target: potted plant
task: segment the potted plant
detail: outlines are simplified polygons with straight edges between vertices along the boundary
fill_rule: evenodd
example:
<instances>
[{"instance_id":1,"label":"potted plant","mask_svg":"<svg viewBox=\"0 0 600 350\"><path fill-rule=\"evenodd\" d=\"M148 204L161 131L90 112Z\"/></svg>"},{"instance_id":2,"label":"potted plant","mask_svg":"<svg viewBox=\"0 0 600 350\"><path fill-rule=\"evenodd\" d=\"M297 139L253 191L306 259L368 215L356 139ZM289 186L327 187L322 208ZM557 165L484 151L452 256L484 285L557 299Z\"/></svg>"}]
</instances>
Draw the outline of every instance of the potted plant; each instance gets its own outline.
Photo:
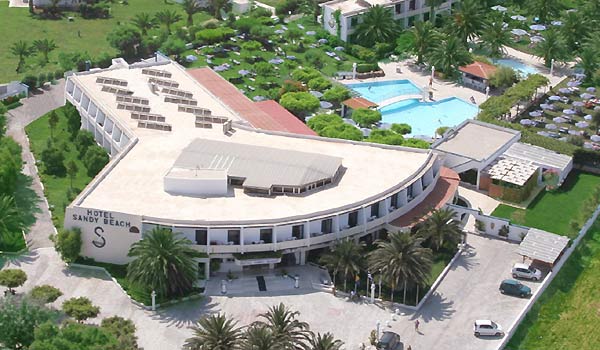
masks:
<instances>
[{"instance_id":1,"label":"potted plant","mask_svg":"<svg viewBox=\"0 0 600 350\"><path fill-rule=\"evenodd\" d=\"M508 238L509 232L509 227L506 225L504 225L499 229L498 234L500 236L506 238Z\"/></svg>"},{"instance_id":2,"label":"potted plant","mask_svg":"<svg viewBox=\"0 0 600 350\"><path fill-rule=\"evenodd\" d=\"M486 226L484 222L480 220L476 219L475 222L475 228L478 233L484 233L486 228Z\"/></svg>"},{"instance_id":3,"label":"potted plant","mask_svg":"<svg viewBox=\"0 0 600 350\"><path fill-rule=\"evenodd\" d=\"M287 278L288 277L288 273L286 269L282 269L282 274L283 278Z\"/></svg>"},{"instance_id":4,"label":"potted plant","mask_svg":"<svg viewBox=\"0 0 600 350\"><path fill-rule=\"evenodd\" d=\"M236 276L231 272L233 271L229 270L227 274L227 278L230 283L234 278L235 280Z\"/></svg>"}]
</instances>

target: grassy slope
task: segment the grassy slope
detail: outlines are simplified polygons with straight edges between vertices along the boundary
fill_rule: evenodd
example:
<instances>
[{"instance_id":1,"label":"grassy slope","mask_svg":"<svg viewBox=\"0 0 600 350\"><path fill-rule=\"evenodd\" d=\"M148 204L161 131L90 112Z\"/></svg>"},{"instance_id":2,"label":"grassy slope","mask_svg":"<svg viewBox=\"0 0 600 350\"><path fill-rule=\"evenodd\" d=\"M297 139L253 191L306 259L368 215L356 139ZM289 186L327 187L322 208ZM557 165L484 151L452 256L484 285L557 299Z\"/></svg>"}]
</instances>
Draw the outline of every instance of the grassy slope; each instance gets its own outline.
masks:
<instances>
[{"instance_id":1,"label":"grassy slope","mask_svg":"<svg viewBox=\"0 0 600 350\"><path fill-rule=\"evenodd\" d=\"M518 209L507 205L499 205L491 215L511 219L512 222L523 225L561 234L573 235L572 229L568 226L571 220L577 218L584 201L592 194L593 189L600 185L600 176L573 171L559 190L555 192L542 192L530 205L527 210Z\"/></svg>"},{"instance_id":2,"label":"grassy slope","mask_svg":"<svg viewBox=\"0 0 600 350\"><path fill-rule=\"evenodd\" d=\"M5 44L0 46L0 83L21 78L26 74L17 74L15 70L18 60L10 52L10 45L19 40L31 41L44 38L53 39L59 48L49 54L50 63L44 67L40 67L38 57L34 55L26 59L27 73L36 75L42 72L53 72L58 68L57 61L59 52L87 51L93 57L105 52L115 54L116 50L110 47L106 39L107 34L117 25L128 21L136 14L142 12L154 13L166 8L175 10L180 13L183 19L172 28L185 25L185 14L178 4L167 4L159 0L129 0L129 5L121 5L116 2L111 5L111 19L105 19L85 20L75 13L65 13L64 19L56 20L41 20L30 17L27 8L8 8L8 2L0 2L0 21ZM207 13L199 13L194 16L198 22L207 19ZM67 20L68 16L76 17L72 23ZM77 37L80 30L81 37Z\"/></svg>"},{"instance_id":3,"label":"grassy slope","mask_svg":"<svg viewBox=\"0 0 600 350\"><path fill-rule=\"evenodd\" d=\"M59 230L63 225L64 219L64 208L71 202L67 197L67 192L70 186L70 180L67 176L62 178L43 174L43 164L40 169L41 175L41 179L44 185L46 198L51 206L54 206L53 215L53 221ZM66 119L63 113L63 107L56 110L59 117L59 122L54 133L55 141L64 152L65 158L65 163L72 159L76 162L78 169L77 177L73 180L73 187L81 191L91 180L84 165L79 158L79 154L74 145L69 139L69 134L67 130ZM37 160L40 160L40 154L46 146L47 141L50 137L50 130L48 124L48 117L46 114L26 127L26 131L29 137L31 148Z\"/></svg>"},{"instance_id":4,"label":"grassy slope","mask_svg":"<svg viewBox=\"0 0 600 350\"><path fill-rule=\"evenodd\" d=\"M509 343L507 349L518 350L556 349L567 350L577 350L600 349L600 335L597 331L598 323L600 316L600 271L600 221L597 221L590 231L550 285L523 321Z\"/></svg>"}]
</instances>

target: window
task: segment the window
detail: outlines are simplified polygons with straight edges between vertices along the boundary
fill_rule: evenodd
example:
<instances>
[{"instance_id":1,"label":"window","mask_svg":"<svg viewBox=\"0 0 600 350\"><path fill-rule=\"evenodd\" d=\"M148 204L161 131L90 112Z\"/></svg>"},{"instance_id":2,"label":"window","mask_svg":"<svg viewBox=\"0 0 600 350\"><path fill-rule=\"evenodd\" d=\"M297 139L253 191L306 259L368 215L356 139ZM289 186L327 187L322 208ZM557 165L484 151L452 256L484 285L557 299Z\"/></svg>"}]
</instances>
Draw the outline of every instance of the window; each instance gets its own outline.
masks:
<instances>
[{"instance_id":1,"label":"window","mask_svg":"<svg viewBox=\"0 0 600 350\"><path fill-rule=\"evenodd\" d=\"M237 245L241 244L240 243L240 230L228 230L228 236L227 234L228 239L228 243L232 242L232 244Z\"/></svg>"},{"instance_id":2,"label":"window","mask_svg":"<svg viewBox=\"0 0 600 350\"><path fill-rule=\"evenodd\" d=\"M395 208L398 208L398 193L396 193L391 196L390 205Z\"/></svg>"},{"instance_id":3,"label":"window","mask_svg":"<svg viewBox=\"0 0 600 350\"><path fill-rule=\"evenodd\" d=\"M351 20L350 27L354 27L354 26L358 25L359 21L358 22L358 17L354 16L356 17L351 17Z\"/></svg>"},{"instance_id":4,"label":"window","mask_svg":"<svg viewBox=\"0 0 600 350\"><path fill-rule=\"evenodd\" d=\"M292 236L296 238L297 239L303 239L304 237L304 225L294 225L292 228Z\"/></svg>"},{"instance_id":5,"label":"window","mask_svg":"<svg viewBox=\"0 0 600 350\"><path fill-rule=\"evenodd\" d=\"M412 11L416 9L416 0L410 0L409 7L409 11Z\"/></svg>"},{"instance_id":6,"label":"window","mask_svg":"<svg viewBox=\"0 0 600 350\"><path fill-rule=\"evenodd\" d=\"M195 240L197 245L207 245L207 230L205 229L197 229L199 230L195 230Z\"/></svg>"},{"instance_id":7,"label":"window","mask_svg":"<svg viewBox=\"0 0 600 350\"><path fill-rule=\"evenodd\" d=\"M260 229L260 240L263 241L265 242L263 243L272 243L273 241L273 229L269 228L267 229Z\"/></svg>"},{"instance_id":8,"label":"window","mask_svg":"<svg viewBox=\"0 0 600 350\"><path fill-rule=\"evenodd\" d=\"M379 203L374 203L376 204L371 205L370 209L371 217L379 217Z\"/></svg>"},{"instance_id":9,"label":"window","mask_svg":"<svg viewBox=\"0 0 600 350\"><path fill-rule=\"evenodd\" d=\"M348 225L349 227L353 227L357 226L358 222L358 211L354 211L350 213L349 212L348 221Z\"/></svg>"},{"instance_id":10,"label":"window","mask_svg":"<svg viewBox=\"0 0 600 350\"><path fill-rule=\"evenodd\" d=\"M332 220L330 217L329 219L325 219L321 221L321 232L327 234L327 233L331 233L333 232L332 225Z\"/></svg>"},{"instance_id":11,"label":"window","mask_svg":"<svg viewBox=\"0 0 600 350\"><path fill-rule=\"evenodd\" d=\"M409 201L413 199L413 191L412 184L410 185L406 188L407 192L407 197Z\"/></svg>"},{"instance_id":12,"label":"window","mask_svg":"<svg viewBox=\"0 0 600 350\"><path fill-rule=\"evenodd\" d=\"M243 178L230 178L230 184L233 186L241 186L243 184L244 180Z\"/></svg>"},{"instance_id":13,"label":"window","mask_svg":"<svg viewBox=\"0 0 600 350\"><path fill-rule=\"evenodd\" d=\"M396 4L395 7L395 13L397 14L401 14L402 12L402 4L400 3L398 4Z\"/></svg>"}]
</instances>

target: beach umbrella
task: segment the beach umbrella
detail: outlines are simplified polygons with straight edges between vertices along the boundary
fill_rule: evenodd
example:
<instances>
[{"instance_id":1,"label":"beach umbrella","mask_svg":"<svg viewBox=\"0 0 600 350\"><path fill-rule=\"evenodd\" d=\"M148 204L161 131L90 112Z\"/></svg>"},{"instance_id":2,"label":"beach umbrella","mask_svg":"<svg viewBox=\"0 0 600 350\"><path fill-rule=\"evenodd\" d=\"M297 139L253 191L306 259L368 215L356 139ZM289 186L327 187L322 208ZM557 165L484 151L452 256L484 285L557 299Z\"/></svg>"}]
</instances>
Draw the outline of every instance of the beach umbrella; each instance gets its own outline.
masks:
<instances>
[{"instance_id":1,"label":"beach umbrella","mask_svg":"<svg viewBox=\"0 0 600 350\"><path fill-rule=\"evenodd\" d=\"M221 72L226 70L229 69L225 66L222 65L216 66L212 69L217 72Z\"/></svg>"},{"instance_id":2,"label":"beach umbrella","mask_svg":"<svg viewBox=\"0 0 600 350\"><path fill-rule=\"evenodd\" d=\"M284 61L283 59L279 58L275 58L273 59L272 59L268 61L269 63L277 65L283 63Z\"/></svg>"},{"instance_id":3,"label":"beach umbrella","mask_svg":"<svg viewBox=\"0 0 600 350\"><path fill-rule=\"evenodd\" d=\"M499 5L495 5L497 6L492 6L491 9L497 11L502 12L506 12L507 10L507 8Z\"/></svg>"},{"instance_id":4,"label":"beach umbrella","mask_svg":"<svg viewBox=\"0 0 600 350\"><path fill-rule=\"evenodd\" d=\"M550 104L540 104L540 107L545 110L547 109L549 110L553 110L554 108L554 106Z\"/></svg>"},{"instance_id":5,"label":"beach umbrella","mask_svg":"<svg viewBox=\"0 0 600 350\"><path fill-rule=\"evenodd\" d=\"M581 135L581 131L576 130L572 129L569 129L568 132L568 134L573 135Z\"/></svg>"},{"instance_id":6,"label":"beach umbrella","mask_svg":"<svg viewBox=\"0 0 600 350\"><path fill-rule=\"evenodd\" d=\"M513 15L515 16L511 16L511 19L519 21L523 21L527 20L527 18L521 15Z\"/></svg>"},{"instance_id":7,"label":"beach umbrella","mask_svg":"<svg viewBox=\"0 0 600 350\"><path fill-rule=\"evenodd\" d=\"M327 44L328 42L328 40L324 38L320 39L317 41L321 44Z\"/></svg>"},{"instance_id":8,"label":"beach umbrella","mask_svg":"<svg viewBox=\"0 0 600 350\"><path fill-rule=\"evenodd\" d=\"M560 101L561 99L561 97L556 95L552 95L554 96L549 96L549 98L548 99L552 101Z\"/></svg>"},{"instance_id":9,"label":"beach umbrella","mask_svg":"<svg viewBox=\"0 0 600 350\"><path fill-rule=\"evenodd\" d=\"M520 119L520 124L523 125L527 126L530 125L534 124L534 122L532 120L528 119L522 119L521 121Z\"/></svg>"},{"instance_id":10,"label":"beach umbrella","mask_svg":"<svg viewBox=\"0 0 600 350\"><path fill-rule=\"evenodd\" d=\"M323 95L324 94L318 91L311 90L310 92L309 90L309 93L318 98L321 98Z\"/></svg>"},{"instance_id":11,"label":"beach umbrella","mask_svg":"<svg viewBox=\"0 0 600 350\"><path fill-rule=\"evenodd\" d=\"M243 70L239 70L238 73L239 74L242 76L245 76L251 73L249 70L241 69Z\"/></svg>"},{"instance_id":12,"label":"beach umbrella","mask_svg":"<svg viewBox=\"0 0 600 350\"><path fill-rule=\"evenodd\" d=\"M534 43L538 43L544 41L545 39L541 36L536 36L538 35L530 37L530 42Z\"/></svg>"},{"instance_id":13,"label":"beach umbrella","mask_svg":"<svg viewBox=\"0 0 600 350\"><path fill-rule=\"evenodd\" d=\"M344 47L340 46L337 46L333 49L336 51L344 51Z\"/></svg>"},{"instance_id":14,"label":"beach umbrella","mask_svg":"<svg viewBox=\"0 0 600 350\"><path fill-rule=\"evenodd\" d=\"M542 113L541 111L531 111L533 112L529 112L529 116L534 117L539 117L543 114Z\"/></svg>"},{"instance_id":15,"label":"beach umbrella","mask_svg":"<svg viewBox=\"0 0 600 350\"><path fill-rule=\"evenodd\" d=\"M554 20L556 21L553 21L550 23L554 26L560 26L562 25L562 21Z\"/></svg>"},{"instance_id":16,"label":"beach umbrella","mask_svg":"<svg viewBox=\"0 0 600 350\"><path fill-rule=\"evenodd\" d=\"M312 35L310 36L315 35L316 35L316 31L308 31L307 30L306 35Z\"/></svg>"},{"instance_id":17,"label":"beach umbrella","mask_svg":"<svg viewBox=\"0 0 600 350\"><path fill-rule=\"evenodd\" d=\"M575 124L576 127L581 128L587 128L589 125L589 123L584 121L580 121Z\"/></svg>"},{"instance_id":18,"label":"beach umbrella","mask_svg":"<svg viewBox=\"0 0 600 350\"><path fill-rule=\"evenodd\" d=\"M571 92L571 90L567 88L560 88L558 91L563 94L570 94Z\"/></svg>"},{"instance_id":19,"label":"beach umbrella","mask_svg":"<svg viewBox=\"0 0 600 350\"><path fill-rule=\"evenodd\" d=\"M288 29L287 26L283 25L281 25L281 29L285 31L289 30Z\"/></svg>"},{"instance_id":20,"label":"beach umbrella","mask_svg":"<svg viewBox=\"0 0 600 350\"><path fill-rule=\"evenodd\" d=\"M297 24L298 28L303 29L305 29L305 27L301 24L299 23Z\"/></svg>"},{"instance_id":21,"label":"beach umbrella","mask_svg":"<svg viewBox=\"0 0 600 350\"><path fill-rule=\"evenodd\" d=\"M594 145L593 144L589 142L585 142L583 146L583 148L589 149L593 149Z\"/></svg>"},{"instance_id":22,"label":"beach umbrella","mask_svg":"<svg viewBox=\"0 0 600 350\"><path fill-rule=\"evenodd\" d=\"M571 87L575 87L581 85L581 82L579 81L569 81L567 84L567 86Z\"/></svg>"},{"instance_id":23,"label":"beach umbrella","mask_svg":"<svg viewBox=\"0 0 600 350\"><path fill-rule=\"evenodd\" d=\"M553 122L558 123L564 123L568 120L562 117L555 117L554 119L553 117Z\"/></svg>"},{"instance_id":24,"label":"beach umbrella","mask_svg":"<svg viewBox=\"0 0 600 350\"><path fill-rule=\"evenodd\" d=\"M593 135L589 138L593 141L596 142L600 142L600 135Z\"/></svg>"},{"instance_id":25,"label":"beach umbrella","mask_svg":"<svg viewBox=\"0 0 600 350\"><path fill-rule=\"evenodd\" d=\"M579 96L583 99L590 99L594 97L595 96L589 93L584 93Z\"/></svg>"},{"instance_id":26,"label":"beach umbrella","mask_svg":"<svg viewBox=\"0 0 600 350\"><path fill-rule=\"evenodd\" d=\"M588 92L595 92L596 90L596 88L594 87L589 87L585 90Z\"/></svg>"},{"instance_id":27,"label":"beach umbrella","mask_svg":"<svg viewBox=\"0 0 600 350\"><path fill-rule=\"evenodd\" d=\"M583 119L588 121L593 119L592 115L588 114L583 117Z\"/></svg>"},{"instance_id":28,"label":"beach umbrella","mask_svg":"<svg viewBox=\"0 0 600 350\"><path fill-rule=\"evenodd\" d=\"M563 113L567 115L572 115L576 113L576 111L572 109L565 109L564 108Z\"/></svg>"},{"instance_id":29,"label":"beach umbrella","mask_svg":"<svg viewBox=\"0 0 600 350\"><path fill-rule=\"evenodd\" d=\"M536 133L539 134L537 135L548 137L549 135L549 133L545 131L540 131Z\"/></svg>"},{"instance_id":30,"label":"beach umbrella","mask_svg":"<svg viewBox=\"0 0 600 350\"><path fill-rule=\"evenodd\" d=\"M557 128L558 127L554 124L546 124L545 128L551 130L556 130Z\"/></svg>"},{"instance_id":31,"label":"beach umbrella","mask_svg":"<svg viewBox=\"0 0 600 350\"><path fill-rule=\"evenodd\" d=\"M194 62L198 60L198 58L194 55L187 55L186 57L186 61L189 62Z\"/></svg>"},{"instance_id":32,"label":"beach umbrella","mask_svg":"<svg viewBox=\"0 0 600 350\"><path fill-rule=\"evenodd\" d=\"M577 107L582 107L586 104L581 101L576 101L572 103L572 106Z\"/></svg>"},{"instance_id":33,"label":"beach umbrella","mask_svg":"<svg viewBox=\"0 0 600 350\"><path fill-rule=\"evenodd\" d=\"M329 109L333 107L333 104L329 102L325 101L321 101L320 103L320 107L324 109Z\"/></svg>"},{"instance_id":34,"label":"beach umbrella","mask_svg":"<svg viewBox=\"0 0 600 350\"><path fill-rule=\"evenodd\" d=\"M263 96L257 95L258 96L254 96L253 99L252 97L253 101L257 102L266 100L267 99Z\"/></svg>"},{"instance_id":35,"label":"beach umbrella","mask_svg":"<svg viewBox=\"0 0 600 350\"><path fill-rule=\"evenodd\" d=\"M530 26L530 29L536 31L542 31L546 29L546 26L544 25L539 24L535 24Z\"/></svg>"},{"instance_id":36,"label":"beach umbrella","mask_svg":"<svg viewBox=\"0 0 600 350\"><path fill-rule=\"evenodd\" d=\"M528 34L526 30L515 28L516 29L512 29L511 32L513 35L520 36L526 35Z\"/></svg>"},{"instance_id":37,"label":"beach umbrella","mask_svg":"<svg viewBox=\"0 0 600 350\"><path fill-rule=\"evenodd\" d=\"M274 33L280 35L285 33L285 31L281 29L277 29L279 30L275 30Z\"/></svg>"},{"instance_id":38,"label":"beach umbrella","mask_svg":"<svg viewBox=\"0 0 600 350\"><path fill-rule=\"evenodd\" d=\"M296 56L290 55L285 57L290 60L295 60L297 59Z\"/></svg>"}]
</instances>

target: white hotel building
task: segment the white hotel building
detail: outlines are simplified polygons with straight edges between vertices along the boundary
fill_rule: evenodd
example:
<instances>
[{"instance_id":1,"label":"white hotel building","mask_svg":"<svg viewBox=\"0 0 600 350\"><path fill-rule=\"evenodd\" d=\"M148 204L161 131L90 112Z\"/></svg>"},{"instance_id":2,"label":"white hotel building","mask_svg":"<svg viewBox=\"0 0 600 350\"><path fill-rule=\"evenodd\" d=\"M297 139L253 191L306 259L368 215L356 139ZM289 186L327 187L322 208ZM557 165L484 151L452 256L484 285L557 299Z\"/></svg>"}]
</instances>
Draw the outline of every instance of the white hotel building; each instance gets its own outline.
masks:
<instances>
[{"instance_id":1,"label":"white hotel building","mask_svg":"<svg viewBox=\"0 0 600 350\"><path fill-rule=\"evenodd\" d=\"M67 79L65 97L80 111L83 128L93 132L97 142L111 154L111 161L66 209L65 228L79 227L82 231L82 255L101 261L121 264L129 262L127 253L131 245L156 226L167 227L191 240L197 250L208 254L208 258L198 259L208 277L208 259L221 259L221 271L239 271L250 265L273 266L283 260L287 263L304 264L308 251L329 246L338 239L373 239L382 229L395 230L413 225L432 207L440 207L454 199L458 182L457 174L443 167L441 158L432 151L324 138L312 135L312 131L276 104L266 109L249 100L232 85L208 68L187 70L172 61L129 65L118 58L111 68L74 74Z\"/></svg>"}]
</instances>

